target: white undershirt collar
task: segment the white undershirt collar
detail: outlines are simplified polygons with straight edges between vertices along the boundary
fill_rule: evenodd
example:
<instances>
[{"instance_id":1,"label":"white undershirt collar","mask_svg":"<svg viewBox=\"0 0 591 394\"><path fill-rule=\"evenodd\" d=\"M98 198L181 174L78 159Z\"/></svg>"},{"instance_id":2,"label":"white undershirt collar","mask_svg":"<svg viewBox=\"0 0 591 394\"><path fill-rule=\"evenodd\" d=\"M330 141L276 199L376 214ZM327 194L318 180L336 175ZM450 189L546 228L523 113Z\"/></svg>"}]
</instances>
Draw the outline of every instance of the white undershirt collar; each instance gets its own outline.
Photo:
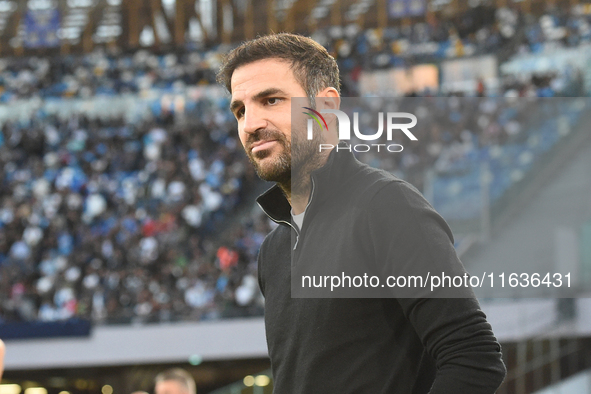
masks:
<instances>
[{"instance_id":1,"label":"white undershirt collar","mask_svg":"<svg viewBox=\"0 0 591 394\"><path fill-rule=\"evenodd\" d=\"M303 223L305 214L305 210L301 213L297 215L294 215L293 212L293 208L291 211L292 218L294 222L300 231L302 228Z\"/></svg>"}]
</instances>

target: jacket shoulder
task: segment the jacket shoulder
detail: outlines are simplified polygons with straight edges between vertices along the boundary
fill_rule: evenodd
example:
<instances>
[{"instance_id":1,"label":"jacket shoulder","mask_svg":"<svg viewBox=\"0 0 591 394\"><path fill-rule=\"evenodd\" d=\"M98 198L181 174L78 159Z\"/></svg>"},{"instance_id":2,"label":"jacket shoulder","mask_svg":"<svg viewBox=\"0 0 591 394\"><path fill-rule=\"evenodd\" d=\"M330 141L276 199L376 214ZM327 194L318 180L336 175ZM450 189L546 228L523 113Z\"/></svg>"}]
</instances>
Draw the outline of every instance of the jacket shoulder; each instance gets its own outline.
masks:
<instances>
[{"instance_id":1,"label":"jacket shoulder","mask_svg":"<svg viewBox=\"0 0 591 394\"><path fill-rule=\"evenodd\" d=\"M280 224L267 234L260 247L257 260L257 266L259 286L264 296L265 294L265 272L269 269L268 262L282 257L282 253L290 253L291 237L291 232L287 226Z\"/></svg>"},{"instance_id":2,"label":"jacket shoulder","mask_svg":"<svg viewBox=\"0 0 591 394\"><path fill-rule=\"evenodd\" d=\"M423 198L421 193L411 184L393 174L381 169L374 168L365 164L360 164L359 169L353 178L351 183L359 185L357 188L360 194L362 194L365 200L374 200L376 196L385 194L392 195L401 195L405 193L417 198Z\"/></svg>"}]
</instances>

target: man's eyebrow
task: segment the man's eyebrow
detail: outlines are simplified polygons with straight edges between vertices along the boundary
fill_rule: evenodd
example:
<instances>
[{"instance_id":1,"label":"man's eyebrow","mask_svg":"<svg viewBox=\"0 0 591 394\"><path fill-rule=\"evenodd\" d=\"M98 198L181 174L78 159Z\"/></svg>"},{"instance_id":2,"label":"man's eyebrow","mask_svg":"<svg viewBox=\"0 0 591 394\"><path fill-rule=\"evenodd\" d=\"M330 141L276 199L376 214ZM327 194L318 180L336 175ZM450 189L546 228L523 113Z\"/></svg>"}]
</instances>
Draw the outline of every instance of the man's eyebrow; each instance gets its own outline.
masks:
<instances>
[{"instance_id":1,"label":"man's eyebrow","mask_svg":"<svg viewBox=\"0 0 591 394\"><path fill-rule=\"evenodd\" d=\"M252 99L256 100L273 95L277 94L287 96L287 93L286 93L280 89L276 88L270 88L257 93Z\"/></svg>"},{"instance_id":2,"label":"man's eyebrow","mask_svg":"<svg viewBox=\"0 0 591 394\"><path fill-rule=\"evenodd\" d=\"M254 100L259 100L259 99L273 95L279 94L280 95L287 96L287 93L277 88L268 88L258 93L254 96L253 97ZM231 102L230 107L230 111L233 112L238 108L244 104L241 100L236 100Z\"/></svg>"},{"instance_id":3,"label":"man's eyebrow","mask_svg":"<svg viewBox=\"0 0 591 394\"><path fill-rule=\"evenodd\" d=\"M243 102L240 100L235 100L231 102L230 106L230 110L233 114L234 113L236 109L243 105Z\"/></svg>"}]
</instances>

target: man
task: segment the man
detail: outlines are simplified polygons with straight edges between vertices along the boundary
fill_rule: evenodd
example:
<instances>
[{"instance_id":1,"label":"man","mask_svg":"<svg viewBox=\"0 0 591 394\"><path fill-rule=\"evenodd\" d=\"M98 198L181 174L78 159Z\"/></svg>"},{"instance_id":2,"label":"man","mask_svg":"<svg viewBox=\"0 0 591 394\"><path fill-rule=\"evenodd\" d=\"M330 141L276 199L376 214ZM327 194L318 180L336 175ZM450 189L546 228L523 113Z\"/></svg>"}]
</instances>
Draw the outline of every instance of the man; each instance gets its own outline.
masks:
<instances>
[{"instance_id":1,"label":"man","mask_svg":"<svg viewBox=\"0 0 591 394\"><path fill-rule=\"evenodd\" d=\"M462 267L453 249L451 232L443 220L413 187L389 174L360 163L345 149L318 152L318 143L338 145L336 118L326 115L327 127L308 141L299 127L292 128L291 98L307 97L315 110L338 109L340 103L338 66L326 50L311 39L282 32L248 41L228 54L217 78L231 93L231 110L237 119L239 137L251 162L262 179L275 182L275 186L257 199L264 212L279 225L265 238L259 254L259 283L265 298L265 321L267 340L274 378L274 392L281 394L337 393L400 393L404 394L433 393L494 393L506 375L499 346L485 317L474 297L451 299L419 298L291 298L292 276L302 266L325 266L353 256L377 264L384 274L393 268L433 260L452 271Z\"/></svg>"},{"instance_id":2,"label":"man","mask_svg":"<svg viewBox=\"0 0 591 394\"><path fill-rule=\"evenodd\" d=\"M174 368L165 371L157 375L155 379L155 394L196 394L196 386L195 381L189 373L182 369L178 368Z\"/></svg>"}]
</instances>

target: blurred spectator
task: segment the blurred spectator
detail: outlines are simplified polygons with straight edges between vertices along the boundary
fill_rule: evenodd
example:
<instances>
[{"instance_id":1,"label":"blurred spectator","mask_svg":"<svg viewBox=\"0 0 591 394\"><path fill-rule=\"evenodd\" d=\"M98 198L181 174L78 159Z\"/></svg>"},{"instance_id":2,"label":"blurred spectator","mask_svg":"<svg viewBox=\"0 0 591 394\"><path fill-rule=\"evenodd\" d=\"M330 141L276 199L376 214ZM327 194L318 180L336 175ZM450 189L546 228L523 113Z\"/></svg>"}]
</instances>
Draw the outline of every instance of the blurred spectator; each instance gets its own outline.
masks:
<instances>
[{"instance_id":1,"label":"blurred spectator","mask_svg":"<svg viewBox=\"0 0 591 394\"><path fill-rule=\"evenodd\" d=\"M167 370L157 375L155 379L155 394L195 394L197 393L195 381L189 373L182 369L178 368Z\"/></svg>"}]
</instances>

